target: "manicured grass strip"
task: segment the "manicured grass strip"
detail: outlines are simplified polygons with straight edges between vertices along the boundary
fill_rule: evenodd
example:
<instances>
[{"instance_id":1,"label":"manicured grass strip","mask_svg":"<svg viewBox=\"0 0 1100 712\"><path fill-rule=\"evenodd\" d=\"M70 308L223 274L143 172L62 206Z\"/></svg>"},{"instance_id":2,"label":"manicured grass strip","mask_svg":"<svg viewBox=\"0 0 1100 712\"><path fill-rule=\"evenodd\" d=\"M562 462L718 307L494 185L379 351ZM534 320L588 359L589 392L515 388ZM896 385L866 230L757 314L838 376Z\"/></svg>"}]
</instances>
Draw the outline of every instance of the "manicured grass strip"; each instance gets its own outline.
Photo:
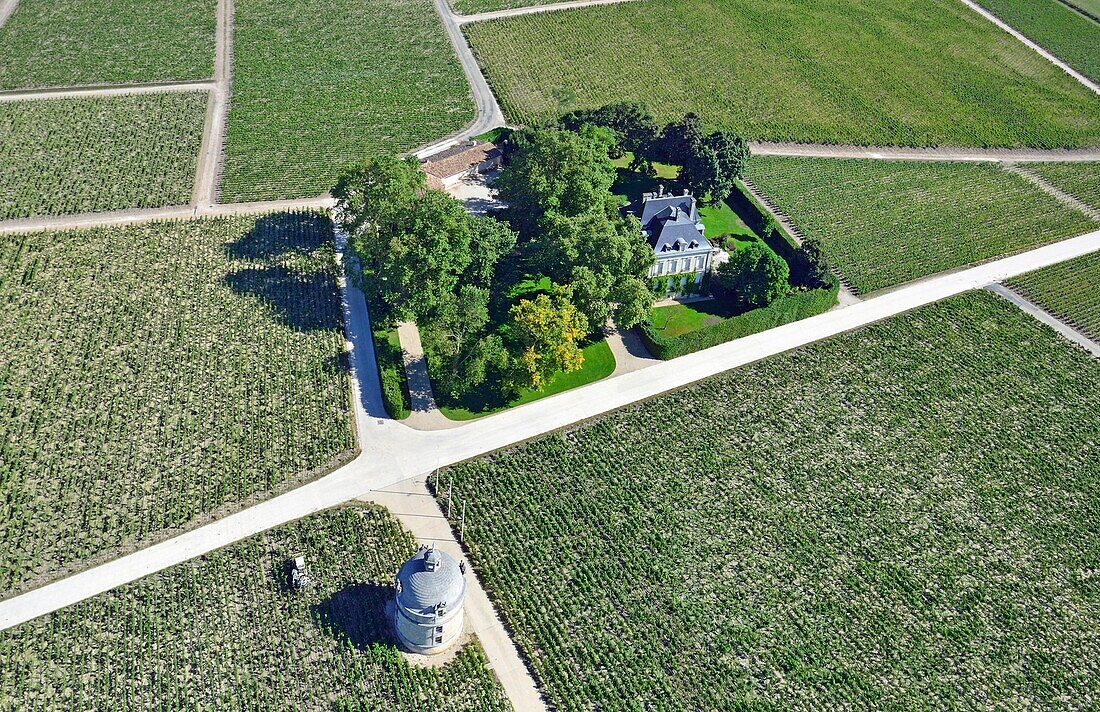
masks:
<instances>
[{"instance_id":1,"label":"manicured grass strip","mask_svg":"<svg viewBox=\"0 0 1100 712\"><path fill-rule=\"evenodd\" d=\"M1030 163L1022 166L1027 170L1035 172L1063 191L1073 196L1095 209L1100 210L1100 163Z\"/></svg>"},{"instance_id":2,"label":"manicured grass strip","mask_svg":"<svg viewBox=\"0 0 1100 712\"><path fill-rule=\"evenodd\" d=\"M751 139L882 145L1079 146L1100 144L1100 105L1095 95L1021 43L956 0L931 0L922 4L898 0L651 0L575 11L545 13L469 25L464 28L509 119L530 124L579 107L597 107L616 100L644 100L663 121L694 111L710 125L735 128Z\"/></svg>"},{"instance_id":3,"label":"manicured grass strip","mask_svg":"<svg viewBox=\"0 0 1100 712\"><path fill-rule=\"evenodd\" d=\"M1020 176L1014 175L993 164L753 157L746 174L809 237L819 239L830 262L861 292L869 292L954 268L1045 244L1094 229L1096 225L1081 213L1068 208Z\"/></svg>"},{"instance_id":4,"label":"manicured grass strip","mask_svg":"<svg viewBox=\"0 0 1100 712\"><path fill-rule=\"evenodd\" d=\"M237 0L234 29L234 76L220 197L226 202L320 195L331 188L340 169L348 163L382 151L401 152L457 131L475 117L469 86L430 0Z\"/></svg>"},{"instance_id":5,"label":"manicured grass strip","mask_svg":"<svg viewBox=\"0 0 1100 712\"><path fill-rule=\"evenodd\" d=\"M467 550L556 710L647 709L960 709L1017 704L1054 711L1100 698L1100 651L1094 642L1100 595L1094 573L1100 554L1097 472L1100 468L1100 364L1003 299L980 291L771 359L443 473L441 491L463 499Z\"/></svg>"},{"instance_id":6,"label":"manicured grass strip","mask_svg":"<svg viewBox=\"0 0 1100 712\"><path fill-rule=\"evenodd\" d=\"M415 550L415 539L382 508L352 507L327 511L272 530L0 634L0 681L7 695L22 708L40 710L104 709L120 705L128 709L291 710L357 712L372 710L509 711L510 707L479 646L473 642L442 668L410 665L386 638L383 606L399 567ZM312 583L299 593L286 590L285 563L304 554Z\"/></svg>"},{"instance_id":7,"label":"manicured grass strip","mask_svg":"<svg viewBox=\"0 0 1100 712\"><path fill-rule=\"evenodd\" d=\"M330 219L321 214L297 213L0 236L0 403L0 541L0 597L31 587L68 570L191 525L205 514L233 509L314 477L318 471L350 457L354 446L341 314Z\"/></svg>"},{"instance_id":8,"label":"manicured grass strip","mask_svg":"<svg viewBox=\"0 0 1100 712\"><path fill-rule=\"evenodd\" d=\"M651 310L650 321L653 325L655 333L664 338L671 338L691 332L707 326L715 325L729 316L726 310L722 309L714 299L686 304L678 304L655 307Z\"/></svg>"},{"instance_id":9,"label":"manicured grass strip","mask_svg":"<svg viewBox=\"0 0 1100 712\"><path fill-rule=\"evenodd\" d=\"M530 402L594 382L611 375L614 371L616 363L614 356L606 340L600 340L583 348L584 364L580 370L556 374L541 392L524 388L517 397L506 403L498 403L495 392L496 384L486 384L485 390L492 393L473 393L453 404L439 403L439 409L451 420L468 420L477 418Z\"/></svg>"},{"instance_id":10,"label":"manicured grass strip","mask_svg":"<svg viewBox=\"0 0 1100 712\"><path fill-rule=\"evenodd\" d=\"M1003 21L1078 71L1095 81L1100 78L1100 25L1056 0L979 0L979 4Z\"/></svg>"},{"instance_id":11,"label":"manicured grass strip","mask_svg":"<svg viewBox=\"0 0 1100 712\"><path fill-rule=\"evenodd\" d=\"M0 219L133 208L146 208L185 204L191 200L207 104L207 93L170 93L91 98L73 98L0 103Z\"/></svg>"},{"instance_id":12,"label":"manicured grass strip","mask_svg":"<svg viewBox=\"0 0 1100 712\"><path fill-rule=\"evenodd\" d=\"M1094 340L1100 341L1100 252L1095 252L1076 259L1057 264L1010 280L1008 284L1058 317L1072 324Z\"/></svg>"},{"instance_id":13,"label":"manicured grass strip","mask_svg":"<svg viewBox=\"0 0 1100 712\"><path fill-rule=\"evenodd\" d=\"M216 0L180 0L176 2L157 0L19 0L14 13L0 29L0 89L97 84L135 83L208 79L212 77L215 50Z\"/></svg>"}]
</instances>

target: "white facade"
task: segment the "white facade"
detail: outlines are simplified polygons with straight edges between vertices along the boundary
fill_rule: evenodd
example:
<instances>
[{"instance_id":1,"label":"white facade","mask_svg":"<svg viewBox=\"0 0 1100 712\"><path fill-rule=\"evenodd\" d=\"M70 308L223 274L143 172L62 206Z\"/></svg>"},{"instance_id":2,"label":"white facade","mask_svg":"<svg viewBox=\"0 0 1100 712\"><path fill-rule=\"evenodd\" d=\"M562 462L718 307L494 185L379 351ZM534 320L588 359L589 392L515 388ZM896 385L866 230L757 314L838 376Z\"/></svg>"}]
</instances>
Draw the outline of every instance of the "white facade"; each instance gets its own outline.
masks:
<instances>
[{"instance_id":1,"label":"white facade","mask_svg":"<svg viewBox=\"0 0 1100 712\"><path fill-rule=\"evenodd\" d=\"M461 636L464 622L463 606L467 587L464 574L459 565L451 556L432 547L422 547L399 571L396 582L395 630L403 647L415 653L432 654L442 652Z\"/></svg>"}]
</instances>

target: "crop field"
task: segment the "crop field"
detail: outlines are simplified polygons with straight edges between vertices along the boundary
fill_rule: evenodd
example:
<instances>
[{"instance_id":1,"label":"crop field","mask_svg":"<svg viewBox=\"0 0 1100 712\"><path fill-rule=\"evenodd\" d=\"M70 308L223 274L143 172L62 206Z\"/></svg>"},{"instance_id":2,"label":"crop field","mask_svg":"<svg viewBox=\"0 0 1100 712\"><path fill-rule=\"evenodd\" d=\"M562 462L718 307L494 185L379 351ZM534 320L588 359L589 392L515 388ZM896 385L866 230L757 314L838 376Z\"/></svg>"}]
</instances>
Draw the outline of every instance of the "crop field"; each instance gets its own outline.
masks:
<instances>
[{"instance_id":1,"label":"crop field","mask_svg":"<svg viewBox=\"0 0 1100 712\"><path fill-rule=\"evenodd\" d=\"M1081 213L1065 206L1022 177L1006 172L996 164L753 157L745 174L809 237L818 237L828 258L860 292L869 292L918 278L1074 236L1096 228L1096 224Z\"/></svg>"},{"instance_id":2,"label":"crop field","mask_svg":"<svg viewBox=\"0 0 1100 712\"><path fill-rule=\"evenodd\" d=\"M979 4L1003 21L1078 71L1095 81L1100 79L1100 24L1078 13L1056 0L979 0Z\"/></svg>"},{"instance_id":3,"label":"crop field","mask_svg":"<svg viewBox=\"0 0 1100 712\"><path fill-rule=\"evenodd\" d=\"M91 84L111 84L162 81L204 80L212 77L215 47L216 0L181 0L169 3L161 0L19 0L16 10L0 30L0 89Z\"/></svg>"},{"instance_id":4,"label":"crop field","mask_svg":"<svg viewBox=\"0 0 1100 712\"><path fill-rule=\"evenodd\" d=\"M1018 41L956 0L933 0L923 3L889 0L654 0L573 11L544 13L468 25L464 29L509 119L530 124L580 107L597 107L616 100L644 100L661 120L673 120L692 110L710 125L735 128L750 139L882 145L1077 146L1100 144L1100 104L1092 93Z\"/></svg>"},{"instance_id":5,"label":"crop field","mask_svg":"<svg viewBox=\"0 0 1100 712\"><path fill-rule=\"evenodd\" d=\"M321 214L300 213L149 224L78 231L0 235L0 338L4 355L0 368L0 522L0 597L31 587L63 573L190 526L199 516L228 511L299 483L353 454L354 445L331 223Z\"/></svg>"},{"instance_id":6,"label":"crop field","mask_svg":"<svg viewBox=\"0 0 1100 712\"><path fill-rule=\"evenodd\" d=\"M1065 192L1073 196L1095 209L1100 210L1100 163L1030 163L1025 166L1026 170L1036 173Z\"/></svg>"},{"instance_id":7,"label":"crop field","mask_svg":"<svg viewBox=\"0 0 1100 712\"><path fill-rule=\"evenodd\" d=\"M0 219L186 204L191 200L207 104L207 93L167 93L96 98L71 98L0 103Z\"/></svg>"},{"instance_id":8,"label":"crop field","mask_svg":"<svg viewBox=\"0 0 1100 712\"><path fill-rule=\"evenodd\" d=\"M560 0L449 0L449 4L456 12L467 15L484 12L514 8L550 4Z\"/></svg>"},{"instance_id":9,"label":"crop field","mask_svg":"<svg viewBox=\"0 0 1100 712\"><path fill-rule=\"evenodd\" d=\"M749 366L578 427L443 472L441 487L466 503L465 538L476 567L533 666L555 709L995 709L1093 709L1100 701L1100 649L1096 637L1100 590L1095 572L1100 553L1096 474L1100 469L1100 364L998 296L978 291Z\"/></svg>"},{"instance_id":10,"label":"crop field","mask_svg":"<svg viewBox=\"0 0 1100 712\"><path fill-rule=\"evenodd\" d=\"M375 710L503 711L511 709L480 648L473 642L442 668L412 667L384 637L383 601L392 594L392 582L400 565L415 551L415 540L382 508L350 507L327 511L278 528L0 634L0 682L9 700L19 700L22 708L40 710L106 709L147 710L294 710L356 712ZM303 591L292 593L286 589L284 563L301 553L313 582Z\"/></svg>"},{"instance_id":11,"label":"crop field","mask_svg":"<svg viewBox=\"0 0 1100 712\"><path fill-rule=\"evenodd\" d=\"M469 86L430 0L290 0L236 0L234 30L234 74L220 195L224 202L316 196L331 188L340 169L350 162L381 151L402 152L462 129L475 115Z\"/></svg>"},{"instance_id":12,"label":"crop field","mask_svg":"<svg viewBox=\"0 0 1100 712\"><path fill-rule=\"evenodd\" d=\"M1079 258L1054 265L1011 280L1007 284L1060 318L1074 325L1094 340L1100 341L1100 291L1096 288L1100 283L1100 253L1094 252Z\"/></svg>"}]
</instances>

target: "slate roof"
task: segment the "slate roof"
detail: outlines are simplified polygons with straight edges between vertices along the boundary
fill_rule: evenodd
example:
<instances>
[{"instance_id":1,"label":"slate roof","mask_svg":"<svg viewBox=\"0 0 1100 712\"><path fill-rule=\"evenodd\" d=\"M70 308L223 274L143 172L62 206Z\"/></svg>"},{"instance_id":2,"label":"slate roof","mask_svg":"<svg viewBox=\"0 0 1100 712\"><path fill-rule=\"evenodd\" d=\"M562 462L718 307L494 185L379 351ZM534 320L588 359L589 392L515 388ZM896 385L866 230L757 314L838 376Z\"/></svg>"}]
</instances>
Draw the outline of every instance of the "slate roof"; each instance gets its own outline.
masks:
<instances>
[{"instance_id":1,"label":"slate roof","mask_svg":"<svg viewBox=\"0 0 1100 712\"><path fill-rule=\"evenodd\" d=\"M428 175L443 179L459 174L487 160L501 156L500 148L489 142L477 142L472 144L468 143L462 143L427 158L420 166Z\"/></svg>"},{"instance_id":2,"label":"slate roof","mask_svg":"<svg viewBox=\"0 0 1100 712\"><path fill-rule=\"evenodd\" d=\"M697 208L695 198L689 194L679 195L666 195L646 194L643 198L638 212L642 225L642 232L649 242L658 256L676 252L697 251L708 251L713 248L704 235Z\"/></svg>"},{"instance_id":3,"label":"slate roof","mask_svg":"<svg viewBox=\"0 0 1100 712\"><path fill-rule=\"evenodd\" d=\"M462 604L466 593L466 581L455 559L446 553L433 548L422 547L417 553L402 566L397 576L399 590L396 597L397 604L408 612L421 615L433 615L438 603L445 603L448 610L453 610Z\"/></svg>"}]
</instances>

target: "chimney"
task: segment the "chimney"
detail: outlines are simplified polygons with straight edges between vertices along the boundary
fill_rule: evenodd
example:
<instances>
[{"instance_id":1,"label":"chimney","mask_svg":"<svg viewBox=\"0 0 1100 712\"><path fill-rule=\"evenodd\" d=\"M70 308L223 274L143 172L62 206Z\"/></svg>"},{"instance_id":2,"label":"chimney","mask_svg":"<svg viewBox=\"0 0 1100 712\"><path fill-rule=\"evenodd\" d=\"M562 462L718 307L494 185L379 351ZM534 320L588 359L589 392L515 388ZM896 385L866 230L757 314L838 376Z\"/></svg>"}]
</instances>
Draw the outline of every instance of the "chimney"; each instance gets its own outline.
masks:
<instances>
[{"instance_id":1,"label":"chimney","mask_svg":"<svg viewBox=\"0 0 1100 712\"><path fill-rule=\"evenodd\" d=\"M665 188L664 187L661 183L658 187L658 197L663 197L664 195Z\"/></svg>"},{"instance_id":2,"label":"chimney","mask_svg":"<svg viewBox=\"0 0 1100 712\"><path fill-rule=\"evenodd\" d=\"M683 189L682 195L686 197L691 195L689 190L685 188L686 189Z\"/></svg>"}]
</instances>

